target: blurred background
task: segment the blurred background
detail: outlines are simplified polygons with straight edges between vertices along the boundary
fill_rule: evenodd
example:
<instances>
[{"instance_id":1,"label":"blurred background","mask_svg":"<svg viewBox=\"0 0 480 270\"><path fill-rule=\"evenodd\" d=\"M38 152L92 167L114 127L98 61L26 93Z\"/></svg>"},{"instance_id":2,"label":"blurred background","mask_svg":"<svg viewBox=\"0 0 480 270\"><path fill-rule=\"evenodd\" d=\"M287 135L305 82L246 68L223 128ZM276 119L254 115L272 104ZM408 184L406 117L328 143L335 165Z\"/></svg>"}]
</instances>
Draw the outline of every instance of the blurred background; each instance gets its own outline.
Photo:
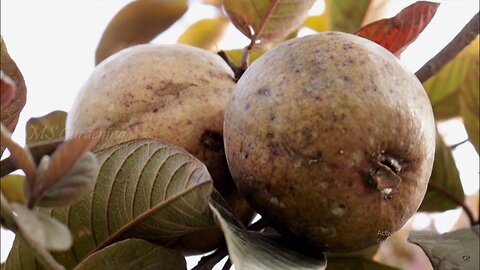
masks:
<instances>
[{"instance_id":1,"label":"blurred background","mask_svg":"<svg viewBox=\"0 0 480 270\"><path fill-rule=\"evenodd\" d=\"M27 102L13 136L16 142L25 142L25 125L28 118L42 116L54 110L69 111L77 92L94 68L94 53L103 32L111 18L130 1L124 0L1 0L1 32L10 54L22 72L27 85ZM455 35L479 9L479 2L475 0L443 0L441 4L434 18L417 40L402 54L401 60L413 73L449 42ZM418 247L408 243L406 239L410 230L429 230L442 233L455 229L470 226L461 209L457 209L435 214L417 213L401 231L384 243L374 259L402 268L430 267L427 259ZM473 146L468 142L460 145L454 149L453 153L467 198L467 202L478 219L479 158ZM187 13L169 29L154 39L153 43L174 44L182 33L193 23L203 18L213 18L221 14L221 10L200 0L190 0L190 7ZM452 119L439 123L439 130L447 145L454 145L467 139L467 135L461 119ZM217 50L238 49L248 45L249 41L231 23L225 30L223 37L216 45ZM364 24L380 18L395 16L401 9L416 1L390 0L379 0L379 12L370 16ZM14 236L11 232L1 229L1 262L5 261L12 244ZM323 0L317 0L310 12L311 15L321 15L324 8ZM196 256L188 259L188 268L193 267L200 257ZM302 28L299 32L299 36L307 35L315 32L307 28Z\"/></svg>"}]
</instances>

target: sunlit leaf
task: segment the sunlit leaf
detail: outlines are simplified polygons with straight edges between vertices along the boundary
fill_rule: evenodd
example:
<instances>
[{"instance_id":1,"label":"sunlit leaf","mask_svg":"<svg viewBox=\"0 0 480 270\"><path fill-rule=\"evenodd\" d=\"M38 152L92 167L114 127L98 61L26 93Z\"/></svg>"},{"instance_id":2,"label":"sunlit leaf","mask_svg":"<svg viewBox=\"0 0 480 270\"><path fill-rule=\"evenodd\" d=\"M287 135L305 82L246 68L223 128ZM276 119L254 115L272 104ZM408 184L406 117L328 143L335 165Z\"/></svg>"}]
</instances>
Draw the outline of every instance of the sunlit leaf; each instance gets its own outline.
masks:
<instances>
[{"instance_id":1,"label":"sunlit leaf","mask_svg":"<svg viewBox=\"0 0 480 270\"><path fill-rule=\"evenodd\" d=\"M179 243L183 244L188 241L189 236L212 230L217 228L208 206L208 199L214 184L205 166L199 161L184 150L175 146L150 140L135 140L106 149L95 154L101 167L93 192L84 197L80 202L63 208L40 209L68 225L74 237L74 244L69 251L53 253L54 257L68 269L75 267L82 259L92 253L118 241L128 238L139 238L160 244L168 247L177 248ZM17 261L7 262L20 259L30 260L31 256L24 245L17 243L6 262L17 266Z\"/></svg>"},{"instance_id":2,"label":"sunlit leaf","mask_svg":"<svg viewBox=\"0 0 480 270\"><path fill-rule=\"evenodd\" d=\"M218 18L207 19L203 19L191 25L178 39L177 43L189 45L210 50L214 50L217 48L216 45L219 41L225 32L230 21L224 17L216 17Z\"/></svg>"},{"instance_id":3,"label":"sunlit leaf","mask_svg":"<svg viewBox=\"0 0 480 270\"><path fill-rule=\"evenodd\" d=\"M25 176L21 175L11 174L1 178L0 182L1 186L1 191L9 202L15 202L21 204L25 204L26 200L24 192L25 184Z\"/></svg>"},{"instance_id":4,"label":"sunlit leaf","mask_svg":"<svg viewBox=\"0 0 480 270\"><path fill-rule=\"evenodd\" d=\"M186 269L186 262L184 256L180 253L176 251L162 247L140 239L128 239L113 244L101 250L90 255L77 266L74 270L90 270L94 269L111 270L123 269L126 270L148 269L152 270L156 269L167 270L181 270Z\"/></svg>"},{"instance_id":5,"label":"sunlit leaf","mask_svg":"<svg viewBox=\"0 0 480 270\"><path fill-rule=\"evenodd\" d=\"M437 132L436 141L436 147L435 156L432 174L429 181L429 186L426 194L418 211L426 211L430 212L439 211L444 211L457 208L458 204L453 201L442 192L444 190L462 201L464 200L464 193L457 168L450 148L444 144L442 137Z\"/></svg>"},{"instance_id":6,"label":"sunlit leaf","mask_svg":"<svg viewBox=\"0 0 480 270\"><path fill-rule=\"evenodd\" d=\"M1 141L2 147L6 147L10 153L10 157L13 162L18 168L22 169L27 177L28 181L30 182L35 180L35 176L36 168L33 158L28 150L19 145L11 139L11 135L7 129L1 124Z\"/></svg>"},{"instance_id":7,"label":"sunlit leaf","mask_svg":"<svg viewBox=\"0 0 480 270\"><path fill-rule=\"evenodd\" d=\"M354 1L350 0L325 0L326 8L326 12L328 13L330 30L335 31L347 32L352 33L360 27L367 10L370 4L371 0L358 0Z\"/></svg>"},{"instance_id":8,"label":"sunlit leaf","mask_svg":"<svg viewBox=\"0 0 480 270\"><path fill-rule=\"evenodd\" d=\"M67 227L55 219L42 213L35 212L27 208L23 205L12 202L11 206L16 214L16 222L19 229L25 238L26 236L42 247L48 250L57 251L69 249L72 244L72 237Z\"/></svg>"},{"instance_id":9,"label":"sunlit leaf","mask_svg":"<svg viewBox=\"0 0 480 270\"><path fill-rule=\"evenodd\" d=\"M234 265L236 270L253 270L276 269L290 270L297 269L325 269L326 265L326 260L322 253L319 254L319 258L315 259L299 253L285 246L279 241L279 237L261 233L248 231L231 211L228 207L225 207L225 203L218 193L212 193L212 197L210 201L210 207L217 218L223 230L227 244L230 259Z\"/></svg>"},{"instance_id":10,"label":"sunlit leaf","mask_svg":"<svg viewBox=\"0 0 480 270\"><path fill-rule=\"evenodd\" d=\"M303 23L306 18L308 11L312 6L315 0L261 0L257 1L251 0L224 0L224 7L233 24L246 36L250 38L259 30L263 20L271 4L278 1L262 32L258 40L265 42L272 42L279 41L286 37L293 31L297 29Z\"/></svg>"},{"instance_id":11,"label":"sunlit leaf","mask_svg":"<svg viewBox=\"0 0 480 270\"><path fill-rule=\"evenodd\" d=\"M327 270L394 270L399 268L393 267L383 264L367 259L359 257L328 257L327 264Z\"/></svg>"},{"instance_id":12,"label":"sunlit leaf","mask_svg":"<svg viewBox=\"0 0 480 270\"><path fill-rule=\"evenodd\" d=\"M47 207L60 207L68 205L78 201L89 192L91 192L94 186L99 169L97 161L94 155L89 152L78 162L71 169L61 180L49 187L37 203L38 206Z\"/></svg>"},{"instance_id":13,"label":"sunlit leaf","mask_svg":"<svg viewBox=\"0 0 480 270\"><path fill-rule=\"evenodd\" d=\"M43 141L58 139L64 139L65 135L65 125L67 113L63 111L54 111L50 113L41 117L35 118L31 118L27 121L26 128L26 143L29 144L37 143Z\"/></svg>"},{"instance_id":14,"label":"sunlit leaf","mask_svg":"<svg viewBox=\"0 0 480 270\"><path fill-rule=\"evenodd\" d=\"M1 93L0 100L0 110L1 110L8 107L14 100L16 95L16 85L14 81L6 74L1 69L0 72L0 95Z\"/></svg>"},{"instance_id":15,"label":"sunlit leaf","mask_svg":"<svg viewBox=\"0 0 480 270\"><path fill-rule=\"evenodd\" d=\"M439 73L438 73L423 83L433 108L436 120L446 119L460 115L459 102L459 97L460 89L465 80L467 74L471 69L475 69L476 64L478 67L479 49L479 38L478 38L465 48L449 63L442 68Z\"/></svg>"},{"instance_id":16,"label":"sunlit leaf","mask_svg":"<svg viewBox=\"0 0 480 270\"><path fill-rule=\"evenodd\" d=\"M439 270L463 269L467 270L470 269L474 270L478 269L479 263L479 239L479 224L470 228L463 229L438 235L431 232L414 231L410 233L408 241L418 245L424 250L430 260L434 269Z\"/></svg>"},{"instance_id":17,"label":"sunlit leaf","mask_svg":"<svg viewBox=\"0 0 480 270\"><path fill-rule=\"evenodd\" d=\"M387 19L383 19L364 26L355 32L355 34L373 41L379 44L397 56L401 54L419 35L423 31L435 14L437 9L440 4L435 2L419 1L405 8L394 17Z\"/></svg>"},{"instance_id":18,"label":"sunlit leaf","mask_svg":"<svg viewBox=\"0 0 480 270\"><path fill-rule=\"evenodd\" d=\"M222 2L224 1L220 0L202 0L203 3L213 5L217 7L221 7L223 3Z\"/></svg>"},{"instance_id":19,"label":"sunlit leaf","mask_svg":"<svg viewBox=\"0 0 480 270\"><path fill-rule=\"evenodd\" d=\"M460 96L459 100L460 106L460 112L471 143L473 144L478 153L480 153L479 148L479 140L480 126L479 128L480 101L479 90L480 92L479 78L480 74L479 65L479 58L477 57L476 61L473 62L465 77L464 81L460 88ZM478 51L478 41L477 43L477 53Z\"/></svg>"},{"instance_id":20,"label":"sunlit leaf","mask_svg":"<svg viewBox=\"0 0 480 270\"><path fill-rule=\"evenodd\" d=\"M121 9L112 19L104 32L96 51L96 65L109 56L125 48L140 44L147 43L160 33L167 29L174 23L188 10L188 0L137 0L130 3Z\"/></svg>"},{"instance_id":21,"label":"sunlit leaf","mask_svg":"<svg viewBox=\"0 0 480 270\"><path fill-rule=\"evenodd\" d=\"M8 53L7 49L2 36L0 36L0 41L1 45L0 52L0 58L1 62L0 69L14 81L16 86L16 95L14 101L10 103L7 107L1 109L0 117L0 121L7 127L10 132L13 132L18 121L20 113L22 110L26 102L26 87L24 79L22 74L18 68L16 64L12 59Z\"/></svg>"}]
</instances>

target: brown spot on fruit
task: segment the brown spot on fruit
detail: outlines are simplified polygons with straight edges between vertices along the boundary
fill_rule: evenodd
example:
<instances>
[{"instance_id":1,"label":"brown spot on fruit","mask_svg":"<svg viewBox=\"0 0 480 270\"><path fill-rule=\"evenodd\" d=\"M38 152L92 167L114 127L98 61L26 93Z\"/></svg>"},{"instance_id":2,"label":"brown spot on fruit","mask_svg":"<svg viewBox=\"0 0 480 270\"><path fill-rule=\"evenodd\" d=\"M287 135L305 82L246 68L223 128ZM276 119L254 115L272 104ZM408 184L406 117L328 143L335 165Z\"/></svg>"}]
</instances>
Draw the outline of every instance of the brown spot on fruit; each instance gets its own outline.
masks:
<instances>
[{"instance_id":1,"label":"brown spot on fruit","mask_svg":"<svg viewBox=\"0 0 480 270\"><path fill-rule=\"evenodd\" d=\"M262 88L258 90L257 89L257 94L263 96L270 96L271 94L271 90L268 88Z\"/></svg>"},{"instance_id":2,"label":"brown spot on fruit","mask_svg":"<svg viewBox=\"0 0 480 270\"><path fill-rule=\"evenodd\" d=\"M208 149L214 151L219 151L223 149L223 138L221 134L215 131L209 130L208 129L202 134L201 139L201 141L202 145L206 147Z\"/></svg>"}]
</instances>

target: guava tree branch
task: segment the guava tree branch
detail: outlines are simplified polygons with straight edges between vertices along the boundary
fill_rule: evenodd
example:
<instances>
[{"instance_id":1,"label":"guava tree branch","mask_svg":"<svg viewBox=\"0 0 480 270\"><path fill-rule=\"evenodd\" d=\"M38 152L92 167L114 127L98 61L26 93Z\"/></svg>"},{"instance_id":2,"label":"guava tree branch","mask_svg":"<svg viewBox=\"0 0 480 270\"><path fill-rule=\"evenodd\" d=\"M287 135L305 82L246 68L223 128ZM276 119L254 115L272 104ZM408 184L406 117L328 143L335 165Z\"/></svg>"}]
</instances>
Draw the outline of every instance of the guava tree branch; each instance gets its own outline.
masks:
<instances>
[{"instance_id":1,"label":"guava tree branch","mask_svg":"<svg viewBox=\"0 0 480 270\"><path fill-rule=\"evenodd\" d=\"M429 181L428 186L432 189L440 193L462 208L467 216L470 222L471 226L474 226L476 222L474 218L473 214L469 208L464 202L463 200L459 198L454 194L447 189L443 187L432 181Z\"/></svg>"},{"instance_id":2,"label":"guava tree branch","mask_svg":"<svg viewBox=\"0 0 480 270\"><path fill-rule=\"evenodd\" d=\"M420 82L424 82L437 73L460 52L464 48L468 45L478 36L479 32L479 12L471 18L471 19L446 47L445 47L424 65L415 73Z\"/></svg>"}]
</instances>

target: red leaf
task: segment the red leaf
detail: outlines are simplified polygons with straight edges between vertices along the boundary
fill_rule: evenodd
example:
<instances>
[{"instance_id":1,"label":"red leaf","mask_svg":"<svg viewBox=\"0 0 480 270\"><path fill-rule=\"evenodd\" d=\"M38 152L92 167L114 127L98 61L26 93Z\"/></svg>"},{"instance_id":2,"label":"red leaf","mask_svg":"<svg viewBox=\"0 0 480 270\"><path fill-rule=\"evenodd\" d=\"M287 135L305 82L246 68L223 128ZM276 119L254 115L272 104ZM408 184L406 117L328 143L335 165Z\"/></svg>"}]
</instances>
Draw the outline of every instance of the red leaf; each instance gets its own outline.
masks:
<instances>
[{"instance_id":1,"label":"red leaf","mask_svg":"<svg viewBox=\"0 0 480 270\"><path fill-rule=\"evenodd\" d=\"M437 10L439 3L424 1L419 1L405 8L394 17L377 21L360 28L355 34L373 41L384 47L397 56L398 56L414 41L430 22Z\"/></svg>"},{"instance_id":2,"label":"red leaf","mask_svg":"<svg viewBox=\"0 0 480 270\"><path fill-rule=\"evenodd\" d=\"M2 71L4 70L0 70L0 91L1 95L0 102L0 109L5 108L13 102L16 94L16 85L14 81L7 75Z\"/></svg>"}]
</instances>

